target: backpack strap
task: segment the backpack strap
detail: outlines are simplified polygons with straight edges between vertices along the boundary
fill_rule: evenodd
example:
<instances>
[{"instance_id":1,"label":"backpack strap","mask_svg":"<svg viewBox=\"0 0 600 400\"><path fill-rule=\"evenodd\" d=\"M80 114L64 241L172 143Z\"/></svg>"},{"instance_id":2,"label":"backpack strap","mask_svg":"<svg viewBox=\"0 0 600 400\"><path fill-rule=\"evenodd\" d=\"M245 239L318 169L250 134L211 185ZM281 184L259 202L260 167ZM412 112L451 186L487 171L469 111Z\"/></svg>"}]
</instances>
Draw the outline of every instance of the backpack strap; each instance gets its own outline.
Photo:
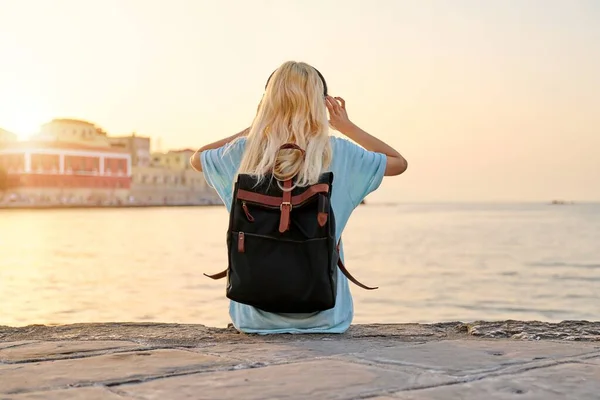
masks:
<instances>
[{"instance_id":1,"label":"backpack strap","mask_svg":"<svg viewBox=\"0 0 600 400\"><path fill-rule=\"evenodd\" d=\"M283 182L283 197L282 202L280 206L281 214L279 228L279 232L283 233L289 230L290 224L290 215L292 208L292 195L291 190L293 186L292 178ZM293 143L286 143L279 147L279 151L289 149L300 151L302 154L303 160L305 160L306 153L304 149Z\"/></svg>"},{"instance_id":2,"label":"backpack strap","mask_svg":"<svg viewBox=\"0 0 600 400\"><path fill-rule=\"evenodd\" d=\"M280 205L281 215L280 217L279 232L283 233L289 230L290 224L290 215L292 208L292 181L293 180L289 179L283 182L283 188L284 186L282 201Z\"/></svg>"},{"instance_id":3,"label":"backpack strap","mask_svg":"<svg viewBox=\"0 0 600 400\"><path fill-rule=\"evenodd\" d=\"M374 290L379 288L377 287L370 287L363 284L354 278L346 268L341 258L338 258L337 266L347 279L349 280L356 285L364 289L369 290ZM341 239L338 243L337 248L338 256L339 254Z\"/></svg>"},{"instance_id":4,"label":"backpack strap","mask_svg":"<svg viewBox=\"0 0 600 400\"><path fill-rule=\"evenodd\" d=\"M204 273L203 275L214 280L218 280L226 277L227 275L228 269L225 269L224 271L211 275Z\"/></svg>"},{"instance_id":5,"label":"backpack strap","mask_svg":"<svg viewBox=\"0 0 600 400\"><path fill-rule=\"evenodd\" d=\"M337 264L338 267L345 277L353 283L358 286L366 290L374 290L379 288L377 287L370 287L363 284L353 277L347 269L341 259L339 257ZM228 269L221 272L211 275L205 274L203 275L215 280L225 278L227 275ZM338 255L339 253L339 242L337 247Z\"/></svg>"},{"instance_id":6,"label":"backpack strap","mask_svg":"<svg viewBox=\"0 0 600 400\"><path fill-rule=\"evenodd\" d=\"M281 146L280 145L279 151L287 149L291 149L296 150L301 152L303 156L303 160L305 160L306 153L305 150L300 147L296 144L292 143L286 143Z\"/></svg>"},{"instance_id":7,"label":"backpack strap","mask_svg":"<svg viewBox=\"0 0 600 400\"><path fill-rule=\"evenodd\" d=\"M379 288L377 287L370 287L363 284L353 277L347 269L345 268L344 264L340 258L338 261L337 265L340 270L348 280L349 280L356 285L366 290L374 290Z\"/></svg>"}]
</instances>

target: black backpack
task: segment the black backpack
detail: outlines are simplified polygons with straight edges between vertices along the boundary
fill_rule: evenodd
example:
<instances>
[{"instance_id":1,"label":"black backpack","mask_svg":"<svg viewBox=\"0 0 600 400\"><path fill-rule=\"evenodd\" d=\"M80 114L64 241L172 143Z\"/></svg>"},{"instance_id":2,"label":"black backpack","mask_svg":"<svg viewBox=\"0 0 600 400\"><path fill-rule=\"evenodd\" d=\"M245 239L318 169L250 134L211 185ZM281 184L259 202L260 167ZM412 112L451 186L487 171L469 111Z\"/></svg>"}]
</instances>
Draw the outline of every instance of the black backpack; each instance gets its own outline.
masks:
<instances>
[{"instance_id":1,"label":"black backpack","mask_svg":"<svg viewBox=\"0 0 600 400\"><path fill-rule=\"evenodd\" d=\"M256 177L240 173L234 188L227 235L228 267L225 271L212 275L205 275L213 279L227 278L226 297L237 302L250 305L265 311L277 313L309 313L330 309L335 306L337 282L336 267L340 269L349 280L362 288L370 290L377 289L365 286L352 277L344 266L339 256L339 247L336 243L335 219L331 204L333 173L323 173L316 184L305 187L296 187L290 191L293 186L292 179L278 184L274 177L268 177L258 184ZM293 149L305 152L295 144L285 144L280 149Z\"/></svg>"}]
</instances>

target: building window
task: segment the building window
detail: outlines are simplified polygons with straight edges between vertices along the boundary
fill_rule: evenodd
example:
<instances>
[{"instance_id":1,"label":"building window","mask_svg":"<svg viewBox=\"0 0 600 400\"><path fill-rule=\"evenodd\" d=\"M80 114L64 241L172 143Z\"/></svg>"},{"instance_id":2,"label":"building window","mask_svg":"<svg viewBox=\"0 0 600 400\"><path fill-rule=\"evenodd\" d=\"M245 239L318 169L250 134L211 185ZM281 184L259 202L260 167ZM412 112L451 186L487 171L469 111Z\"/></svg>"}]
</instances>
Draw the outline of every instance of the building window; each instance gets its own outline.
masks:
<instances>
[{"instance_id":1,"label":"building window","mask_svg":"<svg viewBox=\"0 0 600 400\"><path fill-rule=\"evenodd\" d=\"M76 169L74 169L78 172L83 173L92 173L99 170L99 158L95 157L80 157L78 165Z\"/></svg>"},{"instance_id":2,"label":"building window","mask_svg":"<svg viewBox=\"0 0 600 400\"><path fill-rule=\"evenodd\" d=\"M31 165L33 170L37 170L43 172L51 172L56 171L59 167L59 155L48 154L42 155L44 154L31 154Z\"/></svg>"}]
</instances>

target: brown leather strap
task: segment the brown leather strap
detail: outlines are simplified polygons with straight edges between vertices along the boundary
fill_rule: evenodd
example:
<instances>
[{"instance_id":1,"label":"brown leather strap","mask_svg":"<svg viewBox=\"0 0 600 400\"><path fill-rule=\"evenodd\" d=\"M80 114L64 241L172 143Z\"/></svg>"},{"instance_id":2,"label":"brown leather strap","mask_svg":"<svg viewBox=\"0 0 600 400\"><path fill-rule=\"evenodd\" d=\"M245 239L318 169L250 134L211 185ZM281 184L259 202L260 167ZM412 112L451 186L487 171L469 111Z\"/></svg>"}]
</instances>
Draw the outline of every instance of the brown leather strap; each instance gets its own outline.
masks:
<instances>
[{"instance_id":1,"label":"brown leather strap","mask_svg":"<svg viewBox=\"0 0 600 400\"><path fill-rule=\"evenodd\" d=\"M377 287L369 287L363 284L354 278L345 267L340 257L338 260L338 267L340 270L346 277L348 279L356 285L364 289L369 290L374 290L379 288Z\"/></svg>"},{"instance_id":2,"label":"brown leather strap","mask_svg":"<svg viewBox=\"0 0 600 400\"><path fill-rule=\"evenodd\" d=\"M369 287L363 284L354 278L349 272L346 268L341 258L340 253L340 251L341 237L337 245L337 250L339 258L338 259L338 264L337 262L338 267L341 271L346 277L346 278L352 282L356 285L364 289L369 290L374 290L379 288L377 287Z\"/></svg>"},{"instance_id":3,"label":"brown leather strap","mask_svg":"<svg viewBox=\"0 0 600 400\"><path fill-rule=\"evenodd\" d=\"M283 188L284 188L283 193L282 202L280 205L281 215L280 217L279 232L283 233L289 230L290 224L290 215L292 208L292 196L291 192L292 184L292 179L287 179L289 180L284 181Z\"/></svg>"},{"instance_id":4,"label":"brown leather strap","mask_svg":"<svg viewBox=\"0 0 600 400\"><path fill-rule=\"evenodd\" d=\"M279 207L284 200L283 197L265 195L240 189L238 189L236 196L237 199L274 207ZM296 206L301 204L316 194L329 192L329 184L317 184L309 187L302 193L298 195L292 196L291 201L292 206Z\"/></svg>"},{"instance_id":5,"label":"brown leather strap","mask_svg":"<svg viewBox=\"0 0 600 400\"><path fill-rule=\"evenodd\" d=\"M340 258L339 257L337 265L340 270L346 278L356 285L364 289L369 290L374 290L379 288L377 287L370 287L363 284L354 278L349 272ZM211 275L205 274L204 275L212 279L216 280L221 279L226 277L228 271L227 269L219 273ZM340 243L338 241L337 249L339 254Z\"/></svg>"},{"instance_id":6,"label":"brown leather strap","mask_svg":"<svg viewBox=\"0 0 600 400\"><path fill-rule=\"evenodd\" d=\"M340 258L338 261L338 267L344 275L348 279L355 284L360 287L367 290L374 290L379 288L377 287L369 287L361 283L353 277L345 267L343 263ZM227 269L221 272L212 275L206 274L202 274L205 276L214 280L218 280L227 277Z\"/></svg>"},{"instance_id":7,"label":"brown leather strap","mask_svg":"<svg viewBox=\"0 0 600 400\"><path fill-rule=\"evenodd\" d=\"M211 275L204 273L203 275L209 278L216 280L218 280L226 277L227 275L228 270L227 269L223 271L212 275Z\"/></svg>"}]
</instances>

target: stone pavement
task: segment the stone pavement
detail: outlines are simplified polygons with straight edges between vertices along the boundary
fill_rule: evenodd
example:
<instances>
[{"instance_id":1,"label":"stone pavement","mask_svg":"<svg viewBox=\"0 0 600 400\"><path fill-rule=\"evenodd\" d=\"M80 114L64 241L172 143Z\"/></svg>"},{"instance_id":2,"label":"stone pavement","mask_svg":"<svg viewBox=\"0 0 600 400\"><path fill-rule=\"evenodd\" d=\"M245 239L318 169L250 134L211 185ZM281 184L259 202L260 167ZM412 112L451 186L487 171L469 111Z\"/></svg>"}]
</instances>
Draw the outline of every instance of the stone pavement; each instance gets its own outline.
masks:
<instances>
[{"instance_id":1,"label":"stone pavement","mask_svg":"<svg viewBox=\"0 0 600 400\"><path fill-rule=\"evenodd\" d=\"M474 399L600 399L600 322L567 321L559 324L532 322L505 321L494 323L447 323L441 324L355 325L345 335L289 335L261 336L240 334L231 329L208 328L201 325L155 324L81 324L51 327L38 325L19 328L0 327L0 399L84 399L88 400L163 399L369 399L377 400Z\"/></svg>"}]
</instances>

